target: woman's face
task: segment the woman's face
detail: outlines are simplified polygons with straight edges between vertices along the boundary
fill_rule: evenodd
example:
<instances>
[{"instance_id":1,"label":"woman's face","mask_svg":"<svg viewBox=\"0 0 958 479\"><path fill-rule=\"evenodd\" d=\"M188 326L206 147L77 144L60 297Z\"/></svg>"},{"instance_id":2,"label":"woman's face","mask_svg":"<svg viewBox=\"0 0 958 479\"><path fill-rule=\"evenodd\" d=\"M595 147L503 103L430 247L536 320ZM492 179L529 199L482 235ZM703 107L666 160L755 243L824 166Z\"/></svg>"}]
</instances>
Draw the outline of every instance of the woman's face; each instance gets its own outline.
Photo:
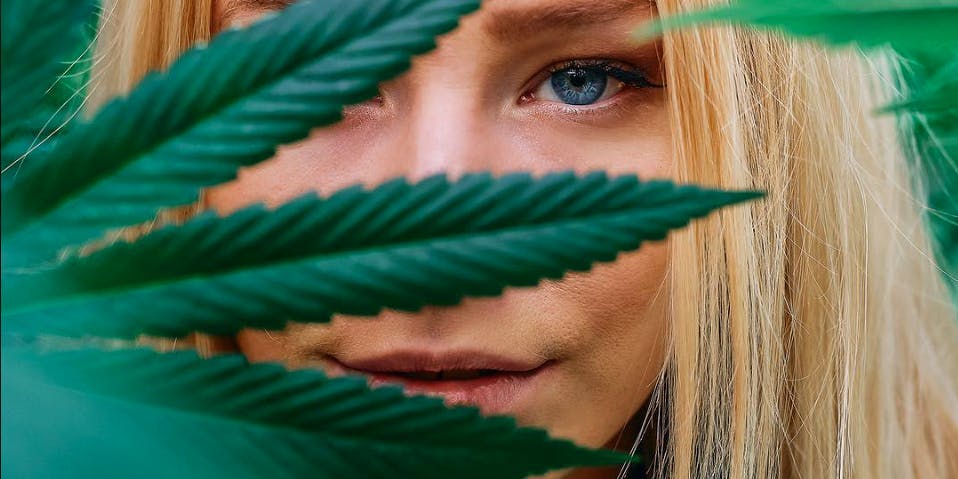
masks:
<instances>
[{"instance_id":1,"label":"woman's face","mask_svg":"<svg viewBox=\"0 0 958 479\"><path fill-rule=\"evenodd\" d=\"M280 149L273 159L241 171L236 180L209 191L208 206L225 213L257 201L275 205L312 190L326 194L358 182L371 186L400 175L416 180L442 171L453 177L475 171L544 173L559 170L636 173L645 178L669 176L671 162L665 95L661 73L655 44L639 45L630 40L630 31L655 13L640 0L490 0L456 30L440 40L436 51L415 60L409 73L382 85L379 98L347 109L342 123L315 131L308 139ZM487 413L511 413L524 425L536 425L589 446L609 446L650 394L664 360L667 247L660 242L621 256L618 261L535 288L511 289L499 298L468 299L457 307L430 307L414 313L387 311L375 318L338 316L329 324L290 325L284 332L243 331L237 338L238 347L252 360L282 361L292 367L319 367L335 375L351 371L371 374L375 382L402 382L409 390L442 395L451 403L475 402ZM215 0L218 24L243 23L256 17L277 1Z\"/></svg>"}]
</instances>

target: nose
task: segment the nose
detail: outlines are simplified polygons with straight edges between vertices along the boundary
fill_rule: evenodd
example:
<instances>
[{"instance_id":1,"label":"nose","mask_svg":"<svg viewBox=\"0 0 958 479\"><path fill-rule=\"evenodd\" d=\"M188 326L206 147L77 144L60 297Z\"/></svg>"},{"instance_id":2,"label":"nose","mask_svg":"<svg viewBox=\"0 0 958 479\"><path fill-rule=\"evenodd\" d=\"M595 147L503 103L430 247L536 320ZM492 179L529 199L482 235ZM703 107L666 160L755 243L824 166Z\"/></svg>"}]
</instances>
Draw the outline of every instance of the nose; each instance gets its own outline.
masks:
<instances>
[{"instance_id":1,"label":"nose","mask_svg":"<svg viewBox=\"0 0 958 479\"><path fill-rule=\"evenodd\" d=\"M416 82L409 102L398 106L398 127L392 141L393 160L401 165L404 175L414 180L439 173L445 173L452 179L468 172L493 170L497 162L496 158L508 155L508 147L495 132L495 120L468 87L462 87L446 82L430 82L426 80Z\"/></svg>"},{"instance_id":2,"label":"nose","mask_svg":"<svg viewBox=\"0 0 958 479\"><path fill-rule=\"evenodd\" d=\"M499 132L509 130L497 121L496 113L480 100L478 94L468 86L457 86L451 81L435 81L438 74L432 74L433 78L422 78L428 75L411 75L401 83L390 85L396 93L391 99L388 91L384 93L384 108L391 111L389 120L382 123L386 131L379 134L380 144L374 148L380 153L373 160L377 172L389 171L388 177L402 176L414 182L436 174L443 174L453 180L469 172L489 171L497 174L503 172L504 160L515 156L515 144ZM440 338L445 330L458 321L464 321L460 314L451 314L448 308L428 306L415 313L385 311L380 317L415 317L415 321L404 321L417 337Z\"/></svg>"}]
</instances>

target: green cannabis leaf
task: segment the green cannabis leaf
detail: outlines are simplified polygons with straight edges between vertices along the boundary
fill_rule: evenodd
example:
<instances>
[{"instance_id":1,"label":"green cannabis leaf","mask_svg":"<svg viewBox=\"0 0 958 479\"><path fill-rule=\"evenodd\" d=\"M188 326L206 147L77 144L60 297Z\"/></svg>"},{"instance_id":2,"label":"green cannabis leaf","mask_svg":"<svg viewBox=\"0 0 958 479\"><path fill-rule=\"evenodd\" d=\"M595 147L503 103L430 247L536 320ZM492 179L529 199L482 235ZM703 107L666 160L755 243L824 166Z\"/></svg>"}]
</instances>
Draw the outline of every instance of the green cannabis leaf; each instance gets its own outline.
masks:
<instances>
[{"instance_id":1,"label":"green cannabis leaf","mask_svg":"<svg viewBox=\"0 0 958 479\"><path fill-rule=\"evenodd\" d=\"M0 107L3 113L3 123L0 127L1 167L4 172L39 140L37 135L60 126L76 108L79 102L60 95L60 86L67 82L60 77L65 74L77 75L73 63L82 53L84 28L94 9L92 1L78 0L3 0L2 31L0 35L0 61L4 67L0 71L0 82L3 86L0 96Z\"/></svg>"},{"instance_id":2,"label":"green cannabis leaf","mask_svg":"<svg viewBox=\"0 0 958 479\"><path fill-rule=\"evenodd\" d=\"M951 54L949 59L932 74L910 85L913 90L906 99L885 108L886 112L904 113L916 112L934 116L945 115L950 115L953 122L958 125L958 47ZM906 59L906 68L914 67L914 63L909 64ZM915 72L906 72L907 76Z\"/></svg>"},{"instance_id":3,"label":"green cannabis leaf","mask_svg":"<svg viewBox=\"0 0 958 479\"><path fill-rule=\"evenodd\" d=\"M4 275L2 283L7 302L2 322L3 331L9 333L132 337L143 333L176 337L199 331L227 336L245 327L282 328L289 317L302 321L325 321L334 313L370 315L385 307L414 311L427 304L453 305L465 295L498 295L506 285L529 286L544 278L559 278L567 270L587 270L594 261L612 261L618 252L636 249L645 240L663 240L667 232L717 208L761 196L754 192L730 192L675 185L667 181L640 182L635 176L608 177L601 172L580 178L571 173L555 173L538 180L522 173L496 179L486 174L468 175L455 184L438 175L413 186L400 179L373 190L347 189L325 200L309 195L271 212L259 206L222 218L209 214L183 225L158 231L130 244L119 244L88 257L76 258L48 272Z\"/></svg>"},{"instance_id":4,"label":"green cannabis leaf","mask_svg":"<svg viewBox=\"0 0 958 479\"><path fill-rule=\"evenodd\" d=\"M903 59L904 89L909 92L905 99L887 109L899 115L905 137L912 139L915 154L910 158L923 181L928 203L928 216L931 232L937 243L937 259L951 288L954 300L958 301L958 207L958 193L955 188L958 183L958 118L958 48L951 52L927 52L909 55Z\"/></svg>"},{"instance_id":5,"label":"green cannabis leaf","mask_svg":"<svg viewBox=\"0 0 958 479\"><path fill-rule=\"evenodd\" d=\"M379 83L407 69L410 57L434 47L434 37L455 28L459 17L478 8L477 0L370 0L361 2L303 2L245 30L224 32L207 47L187 53L165 73L150 75L129 97L109 103L91 122L77 125L43 161L26 161L14 180L3 181L2 231L8 244L18 250L17 256L4 258L7 267L50 259L62 247L97 238L108 230L152 219L161 208L195 202L201 188L233 179L238 167L263 160L273 155L276 145L304 138L312 128L339 120L343 106L375 96Z\"/></svg>"},{"instance_id":6,"label":"green cannabis leaf","mask_svg":"<svg viewBox=\"0 0 958 479\"><path fill-rule=\"evenodd\" d=\"M445 408L439 398L405 397L399 387L381 387L370 390L359 376L329 379L317 370L287 371L277 364L248 364L241 355L224 355L201 360L194 352L159 353L141 348L105 351L83 348L43 352L36 347L3 347L4 412L4 444L4 472L16 477L60 476L66 470L84 477L109 477L128 472L139 477L307 477L337 479L386 477L433 478L520 478L561 467L619 464L630 460L629 456L609 451L589 451L564 440L550 439L542 429L517 428L512 417L483 417L472 407ZM7 467L8 447L26 454L61 443L69 437L69 450L40 464L18 461ZM17 442L7 443L8 433L24 428ZM96 430L109 430L116 438L95 437ZM62 413L82 407L83 416ZM71 408L56 407L62 401L71 401Z\"/></svg>"},{"instance_id":7,"label":"green cannabis leaf","mask_svg":"<svg viewBox=\"0 0 958 479\"><path fill-rule=\"evenodd\" d=\"M778 29L794 35L816 38L834 44L854 43L867 47L889 45L905 50L940 49L958 46L958 38L955 34L955 27L958 23L958 0L949 0L739 0L729 5L662 19L637 31L640 37L654 36L664 31L708 23L736 23Z\"/></svg>"}]
</instances>

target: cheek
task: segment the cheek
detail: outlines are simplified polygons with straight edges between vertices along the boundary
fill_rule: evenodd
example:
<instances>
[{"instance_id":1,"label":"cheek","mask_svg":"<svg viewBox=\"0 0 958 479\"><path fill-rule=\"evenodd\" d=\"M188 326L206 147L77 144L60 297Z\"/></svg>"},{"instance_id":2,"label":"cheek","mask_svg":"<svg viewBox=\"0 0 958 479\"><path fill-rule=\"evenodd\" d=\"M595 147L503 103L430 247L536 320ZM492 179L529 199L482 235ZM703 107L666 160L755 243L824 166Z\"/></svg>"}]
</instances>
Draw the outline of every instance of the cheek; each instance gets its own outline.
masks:
<instances>
[{"instance_id":1,"label":"cheek","mask_svg":"<svg viewBox=\"0 0 958 479\"><path fill-rule=\"evenodd\" d=\"M553 433L594 447L613 446L609 442L649 398L664 365L667 347L669 290L667 279L669 248L666 242L644 244L640 250L620 255L615 263L597 265L588 273L570 275L565 281L546 284L524 296L524 307L538 312L542 320L537 329L551 333L557 356L566 358L549 395L544 395L540 408L525 420L548 427ZM612 174L637 174L642 178L670 177L672 168L669 131L663 110L653 109L625 124L599 129L567 124L558 124L521 130L522 144L533 151L528 157L539 163L534 166L553 170L572 169L579 171L607 170Z\"/></svg>"},{"instance_id":2,"label":"cheek","mask_svg":"<svg viewBox=\"0 0 958 479\"><path fill-rule=\"evenodd\" d=\"M575 303L581 314L582 324L577 329L590 332L597 341L607 340L617 343L616 339L631 335L629 331L641 328L642 322L654 308L656 298L668 294L666 278L668 248L666 243L645 244L639 251L622 254L614 263L596 265L590 273L571 275L568 280L554 286L554 295Z\"/></svg>"},{"instance_id":3,"label":"cheek","mask_svg":"<svg viewBox=\"0 0 958 479\"><path fill-rule=\"evenodd\" d=\"M671 137L666 110L657 100L630 110L625 116L584 124L574 122L575 117L562 119L529 117L510 125L513 137L512 149L520 153L518 157L526 159L525 168L535 171L573 170L579 172L603 170L613 174L637 174L643 178L666 178L671 176L672 168Z\"/></svg>"},{"instance_id":4,"label":"cheek","mask_svg":"<svg viewBox=\"0 0 958 479\"><path fill-rule=\"evenodd\" d=\"M261 202L273 207L309 192L317 192L322 195L329 195L340 189L359 183L371 187L403 174L402 166L393 162L373 162L371 158L390 158L388 142L384 142L381 138L386 132L370 122L347 122L315 130L307 140L280 147L274 157L258 164L240 170L235 180L209 189L205 196L205 205L220 213L225 214L257 202Z\"/></svg>"},{"instance_id":5,"label":"cheek","mask_svg":"<svg viewBox=\"0 0 958 479\"><path fill-rule=\"evenodd\" d=\"M596 266L592 272L570 276L566 281L546 285L535 293L534 306L551 324L540 324L541 329L552 332L561 357L566 357L551 393L531 421L546 426L554 433L594 447L606 446L649 397L659 377L665 358L668 321L667 308L669 293L667 280L668 247L666 243L646 244L641 250L623 255L615 263Z\"/></svg>"}]
</instances>

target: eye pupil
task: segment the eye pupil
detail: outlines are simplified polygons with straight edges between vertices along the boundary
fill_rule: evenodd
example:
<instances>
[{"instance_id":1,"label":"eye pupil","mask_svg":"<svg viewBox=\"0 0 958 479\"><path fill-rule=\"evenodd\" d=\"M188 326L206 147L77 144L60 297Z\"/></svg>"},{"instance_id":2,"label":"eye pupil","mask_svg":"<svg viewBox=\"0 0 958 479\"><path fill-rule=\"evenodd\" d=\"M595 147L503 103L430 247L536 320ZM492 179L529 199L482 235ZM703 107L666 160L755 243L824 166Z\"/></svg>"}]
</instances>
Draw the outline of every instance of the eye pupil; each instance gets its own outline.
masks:
<instances>
[{"instance_id":1,"label":"eye pupil","mask_svg":"<svg viewBox=\"0 0 958 479\"><path fill-rule=\"evenodd\" d=\"M586 73L582 70L570 70L567 74L570 83L573 87L580 88L587 82Z\"/></svg>"},{"instance_id":2,"label":"eye pupil","mask_svg":"<svg viewBox=\"0 0 958 479\"><path fill-rule=\"evenodd\" d=\"M604 72L596 69L578 68L567 68L553 73L551 77L551 86L557 97L565 103L575 105L588 105L596 102L604 94L608 80L608 75Z\"/></svg>"}]
</instances>

